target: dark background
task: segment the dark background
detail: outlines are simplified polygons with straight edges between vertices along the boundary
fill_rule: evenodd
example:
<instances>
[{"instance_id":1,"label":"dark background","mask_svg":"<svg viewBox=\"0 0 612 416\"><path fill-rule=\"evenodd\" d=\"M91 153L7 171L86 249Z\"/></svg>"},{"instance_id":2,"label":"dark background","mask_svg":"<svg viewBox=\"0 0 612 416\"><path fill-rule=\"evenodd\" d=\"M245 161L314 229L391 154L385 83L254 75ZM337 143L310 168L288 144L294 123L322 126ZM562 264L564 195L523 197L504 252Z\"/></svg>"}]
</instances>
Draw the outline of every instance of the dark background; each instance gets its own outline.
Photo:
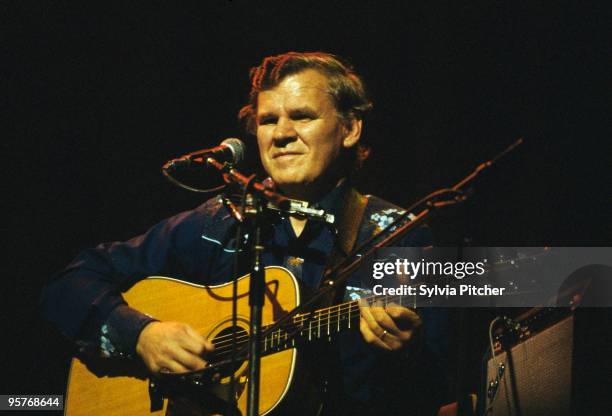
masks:
<instances>
[{"instance_id":1,"label":"dark background","mask_svg":"<svg viewBox=\"0 0 612 416\"><path fill-rule=\"evenodd\" d=\"M526 142L477 182L473 199L460 209L444 215L436 225L440 241L451 241L464 234L476 244L519 244L610 245L610 103L610 7L606 5L554 4L547 2L409 2L379 5L354 2L264 2L251 4L241 1L211 1L206 5L173 7L159 2L87 5L82 2L0 2L2 68L3 158L5 215L3 293L3 393L63 393L68 366L69 346L40 319L37 304L42 285L81 249L104 241L125 239L142 232L158 220L201 203L207 198L169 185L158 170L165 161L190 151L215 145L226 137L243 137L256 160L254 141L242 132L235 118L249 91L248 70L266 56L291 50L328 51L347 57L364 76L376 106L365 133L375 149L358 181L359 188L405 206L436 188L451 185L521 136ZM481 322L473 324L473 361L477 362L488 341Z\"/></svg>"}]
</instances>

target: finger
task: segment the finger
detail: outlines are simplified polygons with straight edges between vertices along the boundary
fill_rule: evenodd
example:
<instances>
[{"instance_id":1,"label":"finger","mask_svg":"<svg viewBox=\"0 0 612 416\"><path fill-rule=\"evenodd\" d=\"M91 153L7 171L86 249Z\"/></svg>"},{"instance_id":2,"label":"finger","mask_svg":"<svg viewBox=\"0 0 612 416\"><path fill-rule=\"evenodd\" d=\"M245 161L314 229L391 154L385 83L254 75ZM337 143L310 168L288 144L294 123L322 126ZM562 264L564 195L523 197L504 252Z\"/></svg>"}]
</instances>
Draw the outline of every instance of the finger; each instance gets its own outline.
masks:
<instances>
[{"instance_id":1,"label":"finger","mask_svg":"<svg viewBox=\"0 0 612 416\"><path fill-rule=\"evenodd\" d=\"M154 374L159 372L161 368L152 360L147 357L143 357L143 360L147 368L150 372Z\"/></svg>"},{"instance_id":2,"label":"finger","mask_svg":"<svg viewBox=\"0 0 612 416\"><path fill-rule=\"evenodd\" d=\"M394 335L398 335L401 331L397 326L392 317L388 314L386 309L381 302L377 302L374 307L371 308L371 312L373 317L377 323L383 330L387 330L387 332Z\"/></svg>"},{"instance_id":3,"label":"finger","mask_svg":"<svg viewBox=\"0 0 612 416\"><path fill-rule=\"evenodd\" d=\"M177 349L179 350L174 351L173 360L177 362L190 371L202 369L206 367L206 361L197 355L187 350Z\"/></svg>"},{"instance_id":4,"label":"finger","mask_svg":"<svg viewBox=\"0 0 612 416\"><path fill-rule=\"evenodd\" d=\"M171 360L164 362L164 363L160 368L159 372L164 373L173 373L177 374L191 371L186 367L184 366L180 363L176 361Z\"/></svg>"},{"instance_id":5,"label":"finger","mask_svg":"<svg viewBox=\"0 0 612 416\"><path fill-rule=\"evenodd\" d=\"M393 320L399 329L397 336L404 342L408 341L413 337L414 333L420 329L422 325L421 319L415 311L396 305L389 305L386 310L388 314Z\"/></svg>"},{"instance_id":6,"label":"finger","mask_svg":"<svg viewBox=\"0 0 612 416\"><path fill-rule=\"evenodd\" d=\"M382 313L386 315L380 304L373 304L376 306L368 306L367 301L360 301L362 314L362 318L360 321L360 328L362 324L367 325L369 331L362 330L362 334L367 342L376 345L385 349L396 349L401 348L402 344L401 340L387 329L380 325L374 317L374 314ZM368 335L372 334L377 339L370 339ZM386 318L392 325L392 320L388 317ZM383 347L384 344L387 348Z\"/></svg>"},{"instance_id":7,"label":"finger","mask_svg":"<svg viewBox=\"0 0 612 416\"><path fill-rule=\"evenodd\" d=\"M362 317L360 320L360 330L363 337L366 343L373 345L385 350L390 351L393 349L380 339L372 330L366 320Z\"/></svg>"},{"instance_id":8,"label":"finger","mask_svg":"<svg viewBox=\"0 0 612 416\"><path fill-rule=\"evenodd\" d=\"M360 312L361 316L366 323L373 334L379 337L384 331L377 322L373 315L372 308L365 299L359 299Z\"/></svg>"},{"instance_id":9,"label":"finger","mask_svg":"<svg viewBox=\"0 0 612 416\"><path fill-rule=\"evenodd\" d=\"M185 337L180 338L180 345L194 354L201 355L207 352L214 350L214 346L195 330L188 325L185 329Z\"/></svg>"},{"instance_id":10,"label":"finger","mask_svg":"<svg viewBox=\"0 0 612 416\"><path fill-rule=\"evenodd\" d=\"M389 335L397 336L400 332L390 316L386 312L381 301L376 301L370 306L364 306L363 310L366 321L376 335L380 338L384 338Z\"/></svg>"},{"instance_id":11,"label":"finger","mask_svg":"<svg viewBox=\"0 0 612 416\"><path fill-rule=\"evenodd\" d=\"M400 329L411 329L420 327L422 325L422 321L420 317L414 310L401 306L397 304L392 303L386 306L386 311Z\"/></svg>"}]
</instances>

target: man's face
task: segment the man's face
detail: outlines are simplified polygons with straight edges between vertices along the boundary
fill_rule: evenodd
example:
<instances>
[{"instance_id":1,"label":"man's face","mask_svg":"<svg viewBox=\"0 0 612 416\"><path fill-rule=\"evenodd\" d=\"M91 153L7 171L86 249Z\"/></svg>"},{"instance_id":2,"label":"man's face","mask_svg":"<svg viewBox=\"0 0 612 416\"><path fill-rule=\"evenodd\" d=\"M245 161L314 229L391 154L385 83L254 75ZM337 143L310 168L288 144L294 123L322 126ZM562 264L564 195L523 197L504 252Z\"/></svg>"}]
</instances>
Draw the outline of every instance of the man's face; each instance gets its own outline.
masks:
<instances>
[{"instance_id":1,"label":"man's face","mask_svg":"<svg viewBox=\"0 0 612 416\"><path fill-rule=\"evenodd\" d=\"M329 184L322 183L323 178L333 180L335 163L343 147L347 148L355 145L359 138L361 121L353 121L347 126L343 123L328 92L328 82L325 76L314 70L306 70L286 77L273 89L260 92L258 96L256 120L257 137L261 159L265 169L279 187L291 196L298 197L317 194L321 187Z\"/></svg>"}]
</instances>

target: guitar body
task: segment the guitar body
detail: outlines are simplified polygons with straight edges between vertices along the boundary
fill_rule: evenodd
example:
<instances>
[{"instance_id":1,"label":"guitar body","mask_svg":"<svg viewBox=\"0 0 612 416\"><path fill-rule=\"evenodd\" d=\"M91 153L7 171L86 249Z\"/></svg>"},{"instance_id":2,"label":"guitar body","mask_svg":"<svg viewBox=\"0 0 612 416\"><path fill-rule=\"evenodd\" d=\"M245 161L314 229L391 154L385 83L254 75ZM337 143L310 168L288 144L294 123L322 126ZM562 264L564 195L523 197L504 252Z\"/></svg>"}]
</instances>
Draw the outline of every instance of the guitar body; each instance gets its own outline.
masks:
<instances>
[{"instance_id":1,"label":"guitar body","mask_svg":"<svg viewBox=\"0 0 612 416\"><path fill-rule=\"evenodd\" d=\"M70 416L85 415L166 415L169 405L169 400L164 398L163 409L150 412L149 380L142 364L131 363L131 368L125 364L125 359L120 362L111 359L85 360L74 358L71 366L65 404L65 414ZM178 321L187 323L210 340L227 335L232 320L232 283L215 286L202 286L164 277L151 277L137 283L123 295L129 305L162 321ZM297 352L294 347L272 354L263 356L261 361L260 414L268 414L281 408L280 403L288 394L296 372ZM266 272L266 293L262 319L262 325L272 324L300 303L300 294L297 279L287 270L280 267L267 267ZM239 279L237 308L239 317L238 326L247 331L250 312L248 297L250 279L248 275ZM237 380L238 406L242 414L246 414L247 366L245 362L235 373ZM229 377L224 377L219 384L227 384Z\"/></svg>"}]
</instances>

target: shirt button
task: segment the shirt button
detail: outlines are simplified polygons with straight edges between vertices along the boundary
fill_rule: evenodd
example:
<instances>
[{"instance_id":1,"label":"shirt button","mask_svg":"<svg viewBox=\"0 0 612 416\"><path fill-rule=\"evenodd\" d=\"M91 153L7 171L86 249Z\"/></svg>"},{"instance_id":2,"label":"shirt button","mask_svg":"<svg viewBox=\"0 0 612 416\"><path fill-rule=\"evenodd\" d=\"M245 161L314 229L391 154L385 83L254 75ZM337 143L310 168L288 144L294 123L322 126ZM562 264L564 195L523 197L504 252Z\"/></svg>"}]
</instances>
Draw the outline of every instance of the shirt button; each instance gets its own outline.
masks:
<instances>
[{"instance_id":1,"label":"shirt button","mask_svg":"<svg viewBox=\"0 0 612 416\"><path fill-rule=\"evenodd\" d=\"M287 259L287 264L291 266L299 266L303 264L304 263L304 259L299 257L289 256Z\"/></svg>"}]
</instances>

